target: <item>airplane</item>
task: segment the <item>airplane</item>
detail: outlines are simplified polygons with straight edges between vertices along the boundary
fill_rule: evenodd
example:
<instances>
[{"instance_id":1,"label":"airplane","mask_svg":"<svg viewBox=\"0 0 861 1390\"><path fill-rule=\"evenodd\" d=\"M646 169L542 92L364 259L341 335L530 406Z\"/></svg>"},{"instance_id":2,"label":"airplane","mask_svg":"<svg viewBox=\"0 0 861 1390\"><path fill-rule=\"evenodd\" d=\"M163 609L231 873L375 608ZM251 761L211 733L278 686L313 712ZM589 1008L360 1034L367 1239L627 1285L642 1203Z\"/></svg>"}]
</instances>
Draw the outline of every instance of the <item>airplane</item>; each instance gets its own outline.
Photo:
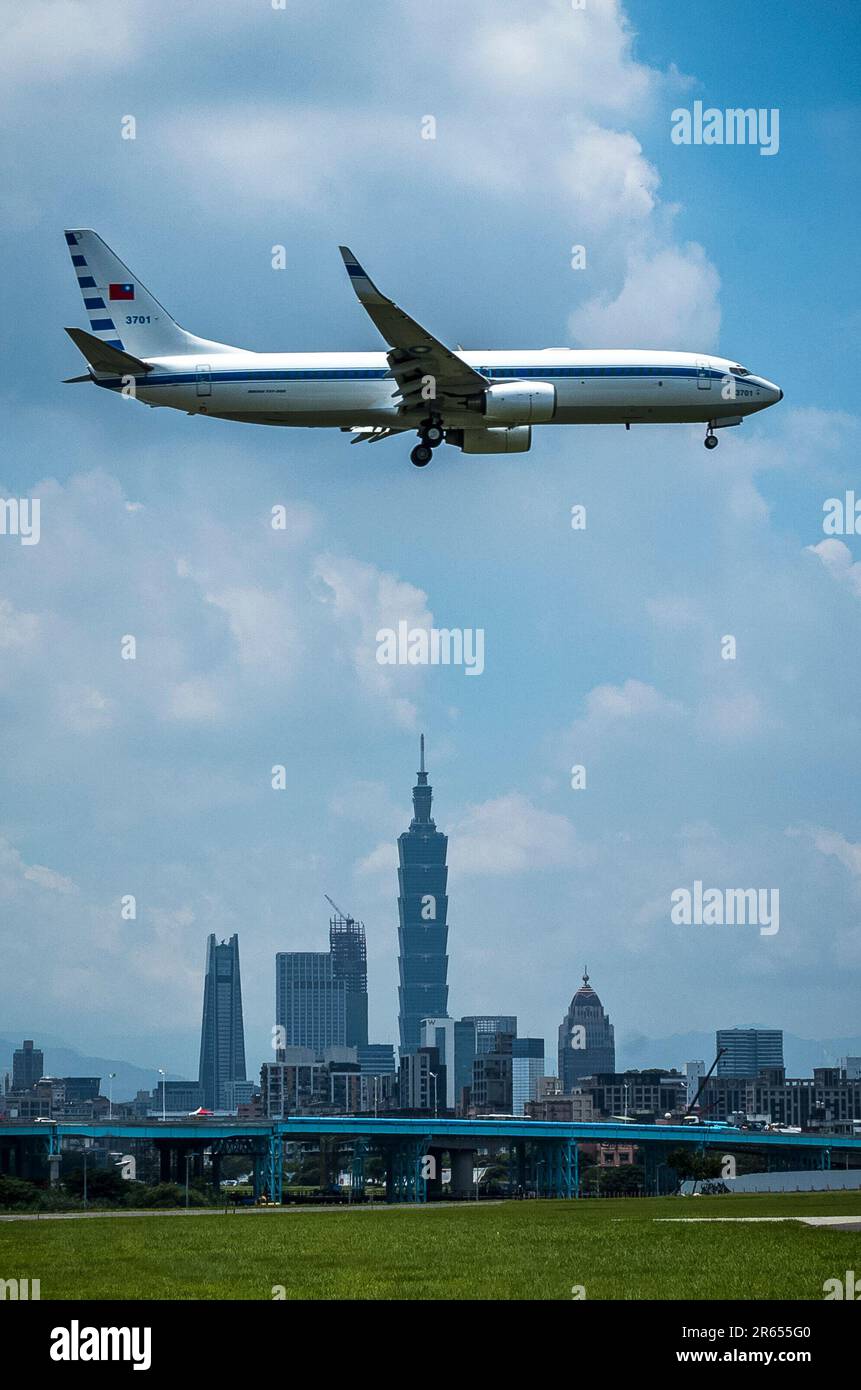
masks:
<instances>
[{"instance_id":1,"label":"airplane","mask_svg":"<svg viewBox=\"0 0 861 1390\"><path fill-rule=\"evenodd\" d=\"M380 292L347 246L339 249L358 300L384 339L385 352L260 353L201 338L184 331L93 230L79 229L64 232L92 330L65 329L88 363L89 372L68 382L86 381L157 407L167 407L213 418L268 425L338 428L354 435L353 442L368 442L415 431L419 437L410 461L423 468L443 441L467 454L523 453L531 447L533 426L545 424L705 423L705 447L716 448L718 429L735 425L784 398L781 388L730 359L702 353L630 350L451 350Z\"/></svg>"}]
</instances>

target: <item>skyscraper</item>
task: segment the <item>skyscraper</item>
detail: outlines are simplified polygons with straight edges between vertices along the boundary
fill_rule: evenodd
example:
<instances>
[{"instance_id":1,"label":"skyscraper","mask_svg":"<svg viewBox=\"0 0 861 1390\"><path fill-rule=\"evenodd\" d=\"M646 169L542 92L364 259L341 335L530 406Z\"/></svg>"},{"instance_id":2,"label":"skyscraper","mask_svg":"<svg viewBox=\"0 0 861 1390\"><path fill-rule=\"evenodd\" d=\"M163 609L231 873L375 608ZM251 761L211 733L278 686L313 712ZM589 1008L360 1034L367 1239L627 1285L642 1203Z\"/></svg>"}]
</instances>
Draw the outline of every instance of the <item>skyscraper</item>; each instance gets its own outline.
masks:
<instances>
[{"instance_id":1,"label":"skyscraper","mask_svg":"<svg viewBox=\"0 0 861 1390\"><path fill-rule=\"evenodd\" d=\"M238 934L217 945L215 935L211 934L208 939L201 1040L199 1079L203 1092L203 1106L208 1109L224 1109L228 1103L223 1091L225 1083L246 1080Z\"/></svg>"},{"instance_id":2,"label":"skyscraper","mask_svg":"<svg viewBox=\"0 0 861 1390\"><path fill-rule=\"evenodd\" d=\"M571 1092L582 1077L615 1071L615 1053L614 1030L597 994L590 986L588 972L584 972L583 985L576 992L558 1031L558 1073L563 1092Z\"/></svg>"},{"instance_id":3,"label":"skyscraper","mask_svg":"<svg viewBox=\"0 0 861 1390\"><path fill-rule=\"evenodd\" d=\"M420 768L413 791L414 814L408 830L398 837L399 869L399 1025L401 1054L415 1052L420 1046L421 1021L425 1018L444 1018L448 1014L447 959L447 837L437 830L431 815L432 792L425 767L423 734L420 745Z\"/></svg>"},{"instance_id":4,"label":"skyscraper","mask_svg":"<svg viewBox=\"0 0 861 1390\"><path fill-rule=\"evenodd\" d=\"M526 1102L538 1100L538 1086L540 1078L544 1075L545 1044L544 1039L530 1038L515 1038L512 1043L512 1114L517 1115L524 1115Z\"/></svg>"},{"instance_id":5,"label":"skyscraper","mask_svg":"<svg viewBox=\"0 0 861 1390\"><path fill-rule=\"evenodd\" d=\"M328 1047L347 1045L347 985L345 979L335 977L332 952L284 952L276 954L276 1023L284 1028L284 1046L289 1047L307 1047L320 1054Z\"/></svg>"},{"instance_id":6,"label":"skyscraper","mask_svg":"<svg viewBox=\"0 0 861 1390\"><path fill-rule=\"evenodd\" d=\"M345 982L346 1046L366 1047L368 1043L368 1001L366 941L364 924L348 916L344 916L336 910L336 916L330 918L330 950L334 978Z\"/></svg>"},{"instance_id":7,"label":"skyscraper","mask_svg":"<svg viewBox=\"0 0 861 1390\"><path fill-rule=\"evenodd\" d=\"M716 1036L716 1046L718 1051L725 1049L717 1064L717 1076L756 1078L764 1068L782 1068L784 1063L782 1030L745 1029L718 1029Z\"/></svg>"},{"instance_id":8,"label":"skyscraper","mask_svg":"<svg viewBox=\"0 0 861 1390\"><path fill-rule=\"evenodd\" d=\"M13 1078L12 1082L13 1090L17 1092L30 1090L42 1077L44 1073L44 1059L42 1050L34 1047L33 1040L24 1040L22 1048L14 1050L13 1059Z\"/></svg>"}]
</instances>

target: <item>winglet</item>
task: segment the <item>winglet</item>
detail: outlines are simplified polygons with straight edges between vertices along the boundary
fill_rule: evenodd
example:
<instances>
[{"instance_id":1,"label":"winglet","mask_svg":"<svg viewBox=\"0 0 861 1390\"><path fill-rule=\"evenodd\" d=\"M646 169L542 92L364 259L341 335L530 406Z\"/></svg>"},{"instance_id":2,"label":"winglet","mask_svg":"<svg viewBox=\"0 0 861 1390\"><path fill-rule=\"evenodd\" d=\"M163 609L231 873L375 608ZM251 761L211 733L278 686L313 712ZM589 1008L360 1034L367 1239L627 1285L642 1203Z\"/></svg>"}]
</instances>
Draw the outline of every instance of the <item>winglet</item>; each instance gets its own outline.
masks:
<instances>
[{"instance_id":1,"label":"winglet","mask_svg":"<svg viewBox=\"0 0 861 1390\"><path fill-rule=\"evenodd\" d=\"M339 246L341 255L357 296L362 304L373 303L386 304L392 302L380 292L350 249L345 246Z\"/></svg>"}]
</instances>

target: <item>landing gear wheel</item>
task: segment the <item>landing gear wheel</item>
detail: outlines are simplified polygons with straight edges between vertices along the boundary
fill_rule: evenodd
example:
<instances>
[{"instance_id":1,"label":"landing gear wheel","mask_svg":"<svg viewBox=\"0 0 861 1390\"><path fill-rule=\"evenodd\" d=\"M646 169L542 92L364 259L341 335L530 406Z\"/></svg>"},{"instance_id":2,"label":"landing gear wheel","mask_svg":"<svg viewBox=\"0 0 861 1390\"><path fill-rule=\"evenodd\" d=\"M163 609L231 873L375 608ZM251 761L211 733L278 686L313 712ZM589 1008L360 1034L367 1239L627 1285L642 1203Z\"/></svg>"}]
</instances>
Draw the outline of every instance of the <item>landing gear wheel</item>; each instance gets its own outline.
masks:
<instances>
[{"instance_id":1,"label":"landing gear wheel","mask_svg":"<svg viewBox=\"0 0 861 1390\"><path fill-rule=\"evenodd\" d=\"M434 424L426 427L422 433L422 441L428 445L433 449L440 445L443 441L444 437L444 429L440 426Z\"/></svg>"},{"instance_id":2,"label":"landing gear wheel","mask_svg":"<svg viewBox=\"0 0 861 1390\"><path fill-rule=\"evenodd\" d=\"M420 443L413 448L410 457L413 464L418 467L425 467L431 460L433 452L432 448L424 443Z\"/></svg>"},{"instance_id":3,"label":"landing gear wheel","mask_svg":"<svg viewBox=\"0 0 861 1390\"><path fill-rule=\"evenodd\" d=\"M708 434L704 440L704 444L707 449L712 450L718 446L719 440L715 434Z\"/></svg>"}]
</instances>

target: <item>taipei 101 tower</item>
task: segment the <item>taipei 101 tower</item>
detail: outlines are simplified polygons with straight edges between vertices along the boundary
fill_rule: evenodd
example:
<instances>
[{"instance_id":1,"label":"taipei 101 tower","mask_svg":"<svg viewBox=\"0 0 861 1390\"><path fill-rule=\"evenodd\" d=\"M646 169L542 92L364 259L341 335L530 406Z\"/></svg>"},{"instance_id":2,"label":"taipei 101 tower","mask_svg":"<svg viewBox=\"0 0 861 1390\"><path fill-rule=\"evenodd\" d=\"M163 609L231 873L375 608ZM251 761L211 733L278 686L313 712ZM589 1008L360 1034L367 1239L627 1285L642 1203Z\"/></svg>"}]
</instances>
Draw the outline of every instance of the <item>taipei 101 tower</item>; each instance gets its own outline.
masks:
<instances>
[{"instance_id":1,"label":"taipei 101 tower","mask_svg":"<svg viewBox=\"0 0 861 1390\"><path fill-rule=\"evenodd\" d=\"M420 768L413 791L414 814L409 829L398 837L399 867L399 1018L401 1054L416 1052L420 1045L420 1026L423 1018L442 1018L448 1015L447 958L447 837L437 829L431 815L432 792L425 767L424 738L422 734L420 745Z\"/></svg>"}]
</instances>

